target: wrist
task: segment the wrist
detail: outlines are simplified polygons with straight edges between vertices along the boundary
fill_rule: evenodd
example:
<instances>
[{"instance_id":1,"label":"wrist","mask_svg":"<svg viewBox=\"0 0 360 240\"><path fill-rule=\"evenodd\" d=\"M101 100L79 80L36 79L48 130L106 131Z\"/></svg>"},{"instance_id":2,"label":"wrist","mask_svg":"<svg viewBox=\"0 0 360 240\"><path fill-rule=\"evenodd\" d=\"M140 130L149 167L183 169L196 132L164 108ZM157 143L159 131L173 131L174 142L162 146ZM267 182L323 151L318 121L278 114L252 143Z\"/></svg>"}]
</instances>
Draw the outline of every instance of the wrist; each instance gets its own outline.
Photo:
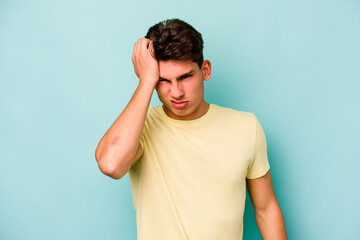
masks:
<instances>
[{"instance_id":1,"label":"wrist","mask_svg":"<svg viewBox=\"0 0 360 240\"><path fill-rule=\"evenodd\" d=\"M157 84L157 82L153 81L140 81L138 85L138 88L145 89L147 89L154 90Z\"/></svg>"},{"instance_id":2,"label":"wrist","mask_svg":"<svg viewBox=\"0 0 360 240\"><path fill-rule=\"evenodd\" d=\"M158 79L143 77L145 78L139 78L139 87L140 85L143 86L155 88L156 84L157 86Z\"/></svg>"}]
</instances>

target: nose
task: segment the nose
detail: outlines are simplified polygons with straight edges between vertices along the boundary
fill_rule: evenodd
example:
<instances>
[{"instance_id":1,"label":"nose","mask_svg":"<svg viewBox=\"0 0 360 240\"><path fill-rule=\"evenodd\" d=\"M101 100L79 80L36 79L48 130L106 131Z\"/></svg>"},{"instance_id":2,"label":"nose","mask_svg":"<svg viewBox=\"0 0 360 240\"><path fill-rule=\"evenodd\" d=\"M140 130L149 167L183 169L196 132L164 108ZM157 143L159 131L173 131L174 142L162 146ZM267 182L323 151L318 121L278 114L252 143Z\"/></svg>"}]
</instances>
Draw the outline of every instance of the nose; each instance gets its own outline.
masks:
<instances>
[{"instance_id":1,"label":"nose","mask_svg":"<svg viewBox=\"0 0 360 240\"><path fill-rule=\"evenodd\" d=\"M184 93L182 84L177 82L176 80L174 84L172 84L171 89L171 95L174 99L181 100L182 97L183 99Z\"/></svg>"}]
</instances>

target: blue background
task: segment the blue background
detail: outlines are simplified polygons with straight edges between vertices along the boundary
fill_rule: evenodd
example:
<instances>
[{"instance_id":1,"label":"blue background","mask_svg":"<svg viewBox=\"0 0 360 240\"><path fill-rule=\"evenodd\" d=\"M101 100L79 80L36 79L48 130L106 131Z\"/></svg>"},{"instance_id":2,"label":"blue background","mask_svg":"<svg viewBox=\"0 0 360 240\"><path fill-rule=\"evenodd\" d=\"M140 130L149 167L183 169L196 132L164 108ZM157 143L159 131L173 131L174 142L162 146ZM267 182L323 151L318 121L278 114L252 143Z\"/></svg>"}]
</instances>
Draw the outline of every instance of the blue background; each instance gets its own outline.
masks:
<instances>
[{"instance_id":1,"label":"blue background","mask_svg":"<svg viewBox=\"0 0 360 240\"><path fill-rule=\"evenodd\" d=\"M284 213L289 239L354 239L360 236L359 150L360 94L360 5L359 1L284 1L121 1L82 1L78 0L52 1L14 1L0 0L0 230L0 239L136 239L136 221L128 175L118 182L101 174L93 156L99 140L128 103L138 83L131 61L133 44L139 37L143 37L150 26L164 19L178 17L192 24L203 36L205 43L204 56L212 61L212 77L205 85L205 99L218 105L255 113L264 128L268 144L268 154L277 198ZM261 239L254 218L251 203L247 200L244 222L244 239ZM151 105L161 104L154 91Z\"/></svg>"}]
</instances>

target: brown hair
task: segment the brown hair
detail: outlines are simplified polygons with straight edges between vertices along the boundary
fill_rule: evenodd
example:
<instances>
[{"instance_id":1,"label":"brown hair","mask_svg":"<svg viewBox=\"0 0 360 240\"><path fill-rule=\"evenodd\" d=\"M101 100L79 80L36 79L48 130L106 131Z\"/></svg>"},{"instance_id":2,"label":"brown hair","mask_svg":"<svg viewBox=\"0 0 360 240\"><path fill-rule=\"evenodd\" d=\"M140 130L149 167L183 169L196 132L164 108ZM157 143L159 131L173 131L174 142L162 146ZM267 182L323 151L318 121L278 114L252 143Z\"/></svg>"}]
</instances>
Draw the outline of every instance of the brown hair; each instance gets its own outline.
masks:
<instances>
[{"instance_id":1,"label":"brown hair","mask_svg":"<svg viewBox=\"0 0 360 240\"><path fill-rule=\"evenodd\" d=\"M157 60L190 60L198 64L200 69L203 61L203 40L201 34L197 31L189 24L179 19L168 19L158 23L151 27L149 29L145 37L153 41L155 56Z\"/></svg>"}]
</instances>

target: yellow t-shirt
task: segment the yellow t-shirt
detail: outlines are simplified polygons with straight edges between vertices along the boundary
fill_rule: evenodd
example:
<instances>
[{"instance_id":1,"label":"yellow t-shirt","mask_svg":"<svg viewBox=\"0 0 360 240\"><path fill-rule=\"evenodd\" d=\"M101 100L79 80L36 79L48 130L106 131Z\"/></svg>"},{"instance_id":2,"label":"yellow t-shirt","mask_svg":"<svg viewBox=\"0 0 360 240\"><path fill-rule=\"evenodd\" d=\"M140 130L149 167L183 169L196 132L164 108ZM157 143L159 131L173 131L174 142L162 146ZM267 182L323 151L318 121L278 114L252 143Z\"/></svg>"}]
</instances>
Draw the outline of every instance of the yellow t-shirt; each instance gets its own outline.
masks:
<instances>
[{"instance_id":1,"label":"yellow t-shirt","mask_svg":"<svg viewBox=\"0 0 360 240\"><path fill-rule=\"evenodd\" d=\"M262 127L254 114L211 104L206 114L196 120L179 120L173 119L166 115L161 105L149 108L140 142L144 151L140 159L133 164L129 172L137 223L137 235L139 240L197 240L201 239L212 240L224 239L229 240L242 239L243 229L243 217L246 194L246 178L252 179L263 176L269 169L266 141Z\"/></svg>"}]
</instances>

